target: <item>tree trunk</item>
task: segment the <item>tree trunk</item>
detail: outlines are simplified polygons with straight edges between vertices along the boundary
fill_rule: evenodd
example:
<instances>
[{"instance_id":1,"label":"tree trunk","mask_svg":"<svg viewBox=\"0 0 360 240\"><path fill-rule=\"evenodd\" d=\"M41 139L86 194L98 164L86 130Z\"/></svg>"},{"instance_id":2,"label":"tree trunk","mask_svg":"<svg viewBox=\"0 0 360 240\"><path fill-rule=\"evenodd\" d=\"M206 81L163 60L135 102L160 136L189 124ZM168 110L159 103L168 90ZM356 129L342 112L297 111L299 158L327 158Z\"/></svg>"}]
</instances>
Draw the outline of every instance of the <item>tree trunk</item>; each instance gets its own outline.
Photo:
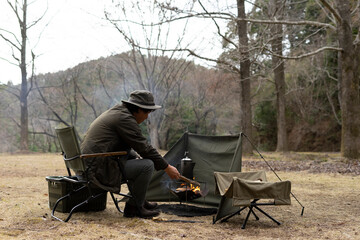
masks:
<instances>
[{"instance_id":1,"label":"tree trunk","mask_svg":"<svg viewBox=\"0 0 360 240\"><path fill-rule=\"evenodd\" d=\"M283 60L279 57L272 55L272 63L274 70L274 76L276 91L277 129L277 144L276 151L283 152L288 151L287 138L286 124L285 109L286 109L285 102L285 92L286 84L285 86L284 64ZM283 54L283 48L282 44L283 36L283 26L280 24L276 24L271 27L273 33L274 39L271 43L273 52L280 56L284 55ZM270 3L271 7L270 14L278 19L282 19L282 10L278 10L282 7L280 0L272 0Z\"/></svg>"},{"instance_id":2,"label":"tree trunk","mask_svg":"<svg viewBox=\"0 0 360 240\"><path fill-rule=\"evenodd\" d=\"M26 20L27 8L27 0L25 0L23 4L23 20L20 24L22 41L21 46L21 57L20 66L22 79L21 83L20 102L21 116L20 125L21 129L20 140L20 151L26 151L29 149L28 142L28 106L27 102L28 90L27 78L26 59L26 52L27 30Z\"/></svg>"},{"instance_id":3,"label":"tree trunk","mask_svg":"<svg viewBox=\"0 0 360 240\"><path fill-rule=\"evenodd\" d=\"M337 0L336 3L337 9L341 19L338 25L338 33L339 45L343 50L340 54L339 61L342 61L338 64L341 66L341 79L340 83L341 105L342 127L341 151L342 155L347 158L355 159L360 157L359 147L360 139L360 114L359 77L357 74L359 65L357 65L360 52L358 46L354 45L353 40L353 35L351 23L350 9L350 5L349 1Z\"/></svg>"},{"instance_id":4,"label":"tree trunk","mask_svg":"<svg viewBox=\"0 0 360 240\"><path fill-rule=\"evenodd\" d=\"M252 137L252 113L251 108L250 73L250 62L248 48L247 23L245 20L237 20L237 26L239 41L240 67L240 127L241 131L251 139ZM244 0L237 0L238 14L238 19L246 19L245 11ZM247 141L243 141L243 154L252 154L253 150L251 144Z\"/></svg>"},{"instance_id":5,"label":"tree trunk","mask_svg":"<svg viewBox=\"0 0 360 240\"><path fill-rule=\"evenodd\" d=\"M157 114L159 114L155 112L151 112L148 118L147 125L148 133L149 131L150 142L153 147L157 149L160 149L159 129L158 124L159 124L158 119L156 115Z\"/></svg>"},{"instance_id":6,"label":"tree trunk","mask_svg":"<svg viewBox=\"0 0 360 240\"><path fill-rule=\"evenodd\" d=\"M273 66L275 66L274 73L275 84L276 90L276 95L277 117L277 144L276 151L281 151L286 152L288 149L287 142L286 119L285 112L286 108L285 103L285 89L284 68L284 64L282 60L277 57L273 57ZM277 53L280 54L282 53L282 40L281 42L282 37L280 37L274 41L278 43L273 43L273 51L275 47ZM281 29L281 25L277 25L277 29L279 26Z\"/></svg>"}]
</instances>

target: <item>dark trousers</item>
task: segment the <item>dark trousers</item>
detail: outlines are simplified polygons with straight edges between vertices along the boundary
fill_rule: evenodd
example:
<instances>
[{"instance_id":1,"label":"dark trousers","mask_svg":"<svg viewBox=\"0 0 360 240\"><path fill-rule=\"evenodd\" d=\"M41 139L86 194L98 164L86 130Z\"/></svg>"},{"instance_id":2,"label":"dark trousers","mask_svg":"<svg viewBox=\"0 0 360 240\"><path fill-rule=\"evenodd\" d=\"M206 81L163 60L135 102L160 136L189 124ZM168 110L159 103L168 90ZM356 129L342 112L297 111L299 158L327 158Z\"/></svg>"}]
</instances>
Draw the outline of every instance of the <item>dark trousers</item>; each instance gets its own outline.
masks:
<instances>
[{"instance_id":1,"label":"dark trousers","mask_svg":"<svg viewBox=\"0 0 360 240\"><path fill-rule=\"evenodd\" d=\"M153 174L154 169L154 165L152 161L148 159L130 159L125 162L124 171L128 180L128 184L132 194L134 198L130 199L128 203L134 206L142 207L144 203L145 199L146 192Z\"/></svg>"}]
</instances>

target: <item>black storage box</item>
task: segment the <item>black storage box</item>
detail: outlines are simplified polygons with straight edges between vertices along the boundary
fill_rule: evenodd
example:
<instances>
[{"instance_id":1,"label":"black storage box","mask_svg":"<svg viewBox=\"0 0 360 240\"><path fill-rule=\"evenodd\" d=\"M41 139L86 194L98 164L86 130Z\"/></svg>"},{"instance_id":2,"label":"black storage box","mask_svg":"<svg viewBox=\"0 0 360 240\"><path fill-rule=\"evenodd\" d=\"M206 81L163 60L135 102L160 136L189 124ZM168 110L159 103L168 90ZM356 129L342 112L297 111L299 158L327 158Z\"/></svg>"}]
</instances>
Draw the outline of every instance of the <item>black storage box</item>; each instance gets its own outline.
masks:
<instances>
[{"instance_id":1,"label":"black storage box","mask_svg":"<svg viewBox=\"0 0 360 240\"><path fill-rule=\"evenodd\" d=\"M68 194L71 190L78 189L84 185L68 182L64 180L59 176L47 176L46 179L48 182L49 204L49 208L52 210L56 202L59 198ZM89 197L89 193L87 188L85 188L70 197L65 199L59 203L56 209L57 212L69 213L73 207L87 199ZM78 209L77 208L77 212L97 211L101 211L106 209L107 193L106 193L101 196L91 201ZM93 189L93 193L99 193L103 191L99 189Z\"/></svg>"}]
</instances>

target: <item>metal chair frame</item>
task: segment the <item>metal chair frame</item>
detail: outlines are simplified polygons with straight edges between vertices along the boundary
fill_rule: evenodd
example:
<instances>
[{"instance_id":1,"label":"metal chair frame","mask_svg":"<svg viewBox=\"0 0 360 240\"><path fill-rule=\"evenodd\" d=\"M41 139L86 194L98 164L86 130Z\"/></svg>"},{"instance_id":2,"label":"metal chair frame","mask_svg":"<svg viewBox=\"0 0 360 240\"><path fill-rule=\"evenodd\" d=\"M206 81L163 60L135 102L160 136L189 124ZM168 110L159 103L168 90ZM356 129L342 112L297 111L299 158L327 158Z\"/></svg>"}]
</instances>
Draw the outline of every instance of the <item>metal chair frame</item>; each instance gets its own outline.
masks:
<instances>
[{"instance_id":1,"label":"metal chair frame","mask_svg":"<svg viewBox=\"0 0 360 240\"><path fill-rule=\"evenodd\" d=\"M121 156L116 160L122 175L122 180L121 184L126 184L128 187L128 182L120 162L121 158L125 158L127 155L127 151L113 152L104 153L84 154L78 154L74 156L67 158L66 154L64 150L65 148L60 140L61 136L57 133L62 151L63 158L65 163L68 174L68 176L64 176L60 179L71 183L83 185L81 187L76 189L72 189L69 193L61 197L56 201L52 210L51 215L54 219L64 222L68 222L75 211L81 207L97 199L107 193L106 189L102 192L95 194L91 186L93 186L86 173L86 165L84 161L85 158L100 157ZM71 209L67 217L64 219L55 216L55 212L60 202L77 194L87 187L87 189L89 194L88 198L75 206ZM119 192L109 192L117 210L121 213L123 213L119 206L119 202L125 197L126 198L132 198L131 192L129 186L128 189L130 194L126 194ZM69 141L75 141L71 144L78 148L77 150L79 151L79 145L77 139L75 135L74 127L70 126L71 127L66 127L66 130L71 131L72 137ZM77 169L83 171L85 175L83 180L76 176L72 176L71 171L72 169L75 173ZM122 196L123 198L119 199L114 196L114 194ZM77 164L75 168L72 167L74 163Z\"/></svg>"},{"instance_id":2,"label":"metal chair frame","mask_svg":"<svg viewBox=\"0 0 360 240\"><path fill-rule=\"evenodd\" d=\"M254 209L254 208L256 209L269 218L273 221L278 225L281 225L281 223L275 219L270 215L260 208L257 206L271 205L275 205L275 203L258 203L256 202L260 200L258 199L254 199L250 204L250 206L246 206L242 207L237 211L226 217L220 220L221 223L225 222L229 219L236 215L240 214L241 212L247 208L249 208L249 210L241 228L244 229L245 229L247 223L251 213L252 214L253 214L256 220L259 220L259 217L255 214ZM215 223L215 221L212 222Z\"/></svg>"}]
</instances>

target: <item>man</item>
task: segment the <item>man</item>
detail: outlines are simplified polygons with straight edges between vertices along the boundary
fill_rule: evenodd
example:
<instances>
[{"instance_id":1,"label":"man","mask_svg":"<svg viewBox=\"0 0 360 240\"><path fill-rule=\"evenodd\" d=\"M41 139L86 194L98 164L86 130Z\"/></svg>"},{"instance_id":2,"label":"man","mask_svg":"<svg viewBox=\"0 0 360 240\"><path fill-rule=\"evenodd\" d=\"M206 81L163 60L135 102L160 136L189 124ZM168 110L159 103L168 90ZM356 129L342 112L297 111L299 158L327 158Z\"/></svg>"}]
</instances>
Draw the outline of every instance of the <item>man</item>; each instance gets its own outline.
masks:
<instances>
[{"instance_id":1,"label":"man","mask_svg":"<svg viewBox=\"0 0 360 240\"><path fill-rule=\"evenodd\" d=\"M152 176L154 168L157 170L163 170L168 174L171 179L177 179L181 176L176 168L168 164L164 158L159 154L157 150L150 145L142 134L139 124L148 118L148 114L162 107L155 104L153 95L149 91L141 90L137 90L131 93L128 100L122 100L122 104L118 104L103 113L91 124L81 145L81 152L85 154L90 153L127 151L128 155L123 167L123 172L128 180L130 190L134 198L125 203L124 217L133 217L150 218L159 214L155 209L158 205L155 203L151 203L145 200L146 191ZM121 176L121 171L116 161L110 157L97 157L87 159L87 173L92 182L98 186L109 191L118 191L120 188Z\"/></svg>"}]
</instances>

